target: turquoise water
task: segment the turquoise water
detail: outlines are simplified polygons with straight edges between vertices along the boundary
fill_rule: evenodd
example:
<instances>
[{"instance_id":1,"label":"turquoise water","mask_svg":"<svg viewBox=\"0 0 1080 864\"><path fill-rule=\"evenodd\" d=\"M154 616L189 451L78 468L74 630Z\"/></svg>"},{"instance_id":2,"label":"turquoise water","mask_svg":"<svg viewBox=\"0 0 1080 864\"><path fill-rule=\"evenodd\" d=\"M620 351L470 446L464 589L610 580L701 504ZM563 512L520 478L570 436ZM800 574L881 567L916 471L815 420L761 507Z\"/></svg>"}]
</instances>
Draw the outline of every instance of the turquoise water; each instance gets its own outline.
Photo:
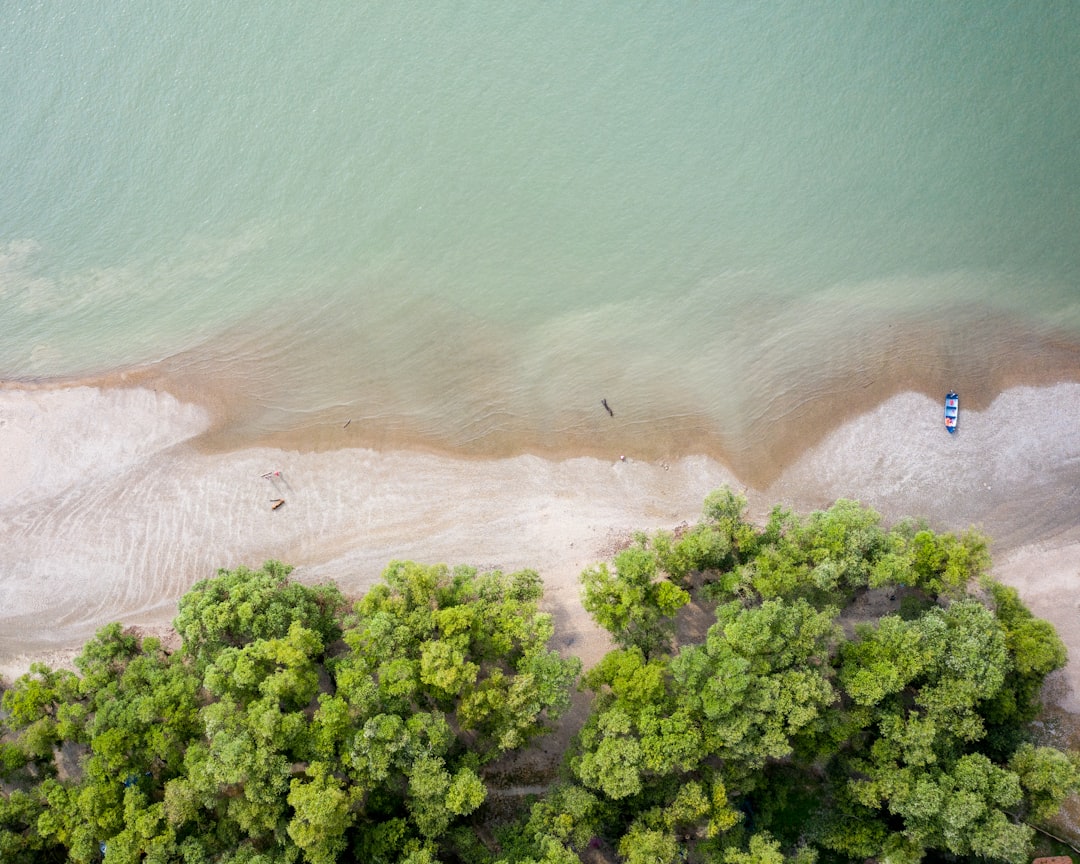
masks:
<instances>
[{"instance_id":1,"label":"turquoise water","mask_svg":"<svg viewBox=\"0 0 1080 864\"><path fill-rule=\"evenodd\" d=\"M217 393L236 440L351 420L350 428L479 452L595 444L600 397L609 397L626 440L649 437L660 450L739 449L816 401L840 405L853 381L868 403L903 385L984 393L1080 344L1080 7L1071 2L1024 3L518 4L158 4L111 2L26 4L0 12L0 379L82 376L153 364L188 394Z\"/></svg>"}]
</instances>

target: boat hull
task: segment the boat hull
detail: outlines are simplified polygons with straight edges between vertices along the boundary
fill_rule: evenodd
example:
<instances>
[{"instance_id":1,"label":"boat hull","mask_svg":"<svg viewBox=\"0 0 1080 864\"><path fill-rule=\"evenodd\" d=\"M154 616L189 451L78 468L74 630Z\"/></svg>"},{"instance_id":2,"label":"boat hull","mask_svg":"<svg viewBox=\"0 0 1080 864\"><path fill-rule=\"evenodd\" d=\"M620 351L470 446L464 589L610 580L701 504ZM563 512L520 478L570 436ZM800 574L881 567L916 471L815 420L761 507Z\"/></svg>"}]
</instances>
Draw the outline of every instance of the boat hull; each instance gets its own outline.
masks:
<instances>
[{"instance_id":1,"label":"boat hull","mask_svg":"<svg viewBox=\"0 0 1080 864\"><path fill-rule=\"evenodd\" d=\"M951 434L955 434L958 420L958 409L959 405L958 398L958 393L951 392L946 395L945 402L945 409L944 413L946 430Z\"/></svg>"}]
</instances>

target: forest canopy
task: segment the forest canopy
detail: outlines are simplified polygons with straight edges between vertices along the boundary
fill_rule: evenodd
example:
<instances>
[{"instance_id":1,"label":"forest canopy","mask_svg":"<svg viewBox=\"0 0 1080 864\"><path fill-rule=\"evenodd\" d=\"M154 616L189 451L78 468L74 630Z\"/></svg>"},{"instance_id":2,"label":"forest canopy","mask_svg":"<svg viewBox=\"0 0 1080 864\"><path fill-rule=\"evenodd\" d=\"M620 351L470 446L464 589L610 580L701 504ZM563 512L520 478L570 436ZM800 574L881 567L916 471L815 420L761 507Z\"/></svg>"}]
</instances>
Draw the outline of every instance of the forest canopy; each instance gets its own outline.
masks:
<instances>
[{"instance_id":1,"label":"forest canopy","mask_svg":"<svg viewBox=\"0 0 1080 864\"><path fill-rule=\"evenodd\" d=\"M621 860L630 864L782 862L1028 861L1035 824L1050 818L1080 785L1076 754L1037 744L1030 734L1044 677L1065 664L1065 649L1051 625L1032 616L1014 590L990 580L987 541L976 533L939 533L911 520L886 528L877 513L847 500L804 518L777 507L763 526L748 522L742 497L725 488L707 497L700 524L674 532L638 535L630 547L582 573L582 604L617 646L591 669L550 649L554 620L543 609L540 575L392 562L378 585L351 605L333 585L302 585L278 562L226 571L195 585L178 603L176 651L111 624L85 646L72 671L37 664L5 690L0 705L0 860L7 862L371 862L391 864L571 864L583 860ZM576 687L590 695L591 708L544 793L510 814L491 804L508 760L556 726Z\"/></svg>"}]
</instances>

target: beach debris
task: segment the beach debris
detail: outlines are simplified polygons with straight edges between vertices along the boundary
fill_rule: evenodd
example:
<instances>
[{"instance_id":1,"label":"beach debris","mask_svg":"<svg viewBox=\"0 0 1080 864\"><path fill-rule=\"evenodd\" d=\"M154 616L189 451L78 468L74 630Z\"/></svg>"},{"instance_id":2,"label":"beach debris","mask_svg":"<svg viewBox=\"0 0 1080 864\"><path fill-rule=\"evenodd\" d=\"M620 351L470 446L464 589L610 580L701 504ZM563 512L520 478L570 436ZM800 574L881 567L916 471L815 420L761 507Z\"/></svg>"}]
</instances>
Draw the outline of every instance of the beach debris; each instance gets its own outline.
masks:
<instances>
[{"instance_id":1,"label":"beach debris","mask_svg":"<svg viewBox=\"0 0 1080 864\"><path fill-rule=\"evenodd\" d=\"M346 421L342 428L348 428L348 427L351 423L351 418Z\"/></svg>"},{"instance_id":2,"label":"beach debris","mask_svg":"<svg viewBox=\"0 0 1080 864\"><path fill-rule=\"evenodd\" d=\"M603 398L601 401L601 404L611 417L614 417L614 413L608 403L607 399Z\"/></svg>"},{"instance_id":3,"label":"beach debris","mask_svg":"<svg viewBox=\"0 0 1080 864\"><path fill-rule=\"evenodd\" d=\"M620 455L619 459L621 460L619 461L625 462L626 460L626 456L624 455Z\"/></svg>"},{"instance_id":4,"label":"beach debris","mask_svg":"<svg viewBox=\"0 0 1080 864\"><path fill-rule=\"evenodd\" d=\"M281 478L281 470L273 470L263 473L260 477L273 481L274 479Z\"/></svg>"},{"instance_id":5,"label":"beach debris","mask_svg":"<svg viewBox=\"0 0 1080 864\"><path fill-rule=\"evenodd\" d=\"M272 499L272 510L277 510L285 504L285 499L281 498L276 499Z\"/></svg>"}]
</instances>

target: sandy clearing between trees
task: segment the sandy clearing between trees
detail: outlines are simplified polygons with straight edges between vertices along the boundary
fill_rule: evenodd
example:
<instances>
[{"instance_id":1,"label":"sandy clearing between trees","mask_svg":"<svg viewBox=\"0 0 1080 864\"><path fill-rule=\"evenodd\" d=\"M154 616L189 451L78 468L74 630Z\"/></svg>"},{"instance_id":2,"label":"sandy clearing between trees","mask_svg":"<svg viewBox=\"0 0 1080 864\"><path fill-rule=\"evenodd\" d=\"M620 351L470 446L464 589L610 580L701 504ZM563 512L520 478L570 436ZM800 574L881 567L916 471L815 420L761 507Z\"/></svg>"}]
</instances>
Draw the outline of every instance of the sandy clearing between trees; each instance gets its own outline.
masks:
<instances>
[{"instance_id":1,"label":"sandy clearing between trees","mask_svg":"<svg viewBox=\"0 0 1080 864\"><path fill-rule=\"evenodd\" d=\"M208 456L189 443L208 422L201 410L152 390L76 388L0 391L0 674L15 675L35 659L63 661L100 626L113 620L164 628L174 615L175 601L194 582L222 567L256 566L269 557L291 562L303 581L336 580L348 594L361 594L395 557L509 570L532 566L545 578L547 607L556 615L558 648L594 663L608 644L580 607L578 577L583 568L610 555L634 533L696 521L705 494L725 483L741 489L740 481L715 460L694 456L666 464L587 458L552 460L528 455L488 461L359 449L306 453L258 448ZM1076 614L1080 583L1080 384L1049 387L1009 389L982 412L962 411L960 432L952 438L942 429L940 404L920 394L903 393L845 424L807 451L767 490L747 490L752 518L761 520L774 502L806 512L845 496L862 500L890 519L923 514L937 529L961 529L975 523L994 536L995 574L1017 588L1035 613L1055 623L1074 657L1054 692L1061 708L1080 714L1080 633ZM281 480L260 476L280 469Z\"/></svg>"}]
</instances>

